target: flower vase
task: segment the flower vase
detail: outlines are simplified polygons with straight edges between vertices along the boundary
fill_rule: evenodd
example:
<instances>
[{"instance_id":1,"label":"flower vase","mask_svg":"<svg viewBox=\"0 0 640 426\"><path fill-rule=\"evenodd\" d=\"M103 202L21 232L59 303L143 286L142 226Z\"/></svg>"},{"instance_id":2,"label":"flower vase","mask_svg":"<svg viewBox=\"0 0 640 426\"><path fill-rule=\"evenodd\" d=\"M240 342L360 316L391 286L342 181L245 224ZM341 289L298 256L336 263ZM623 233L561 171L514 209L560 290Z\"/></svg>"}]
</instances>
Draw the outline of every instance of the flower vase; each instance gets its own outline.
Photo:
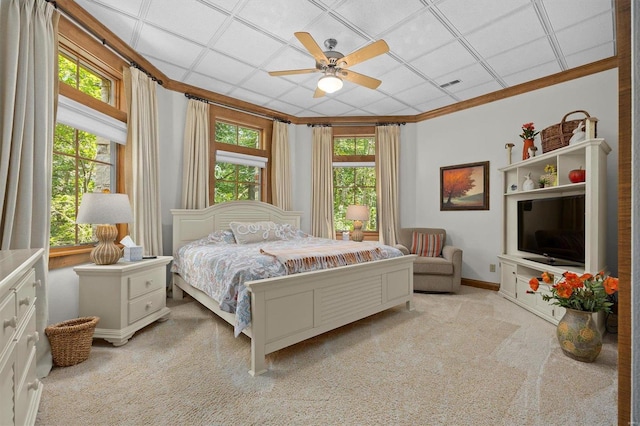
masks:
<instances>
[{"instance_id":1,"label":"flower vase","mask_svg":"<svg viewBox=\"0 0 640 426\"><path fill-rule=\"evenodd\" d=\"M595 323L592 312L583 311L567 308L557 327L557 337L561 348L565 355L573 359L583 362L593 362L598 356L602 347L602 336Z\"/></svg>"},{"instance_id":2,"label":"flower vase","mask_svg":"<svg viewBox=\"0 0 640 426\"><path fill-rule=\"evenodd\" d=\"M530 158L530 148L534 147L534 143L533 139L524 139L523 142L524 142L523 149L522 160L526 160L526 159Z\"/></svg>"}]
</instances>

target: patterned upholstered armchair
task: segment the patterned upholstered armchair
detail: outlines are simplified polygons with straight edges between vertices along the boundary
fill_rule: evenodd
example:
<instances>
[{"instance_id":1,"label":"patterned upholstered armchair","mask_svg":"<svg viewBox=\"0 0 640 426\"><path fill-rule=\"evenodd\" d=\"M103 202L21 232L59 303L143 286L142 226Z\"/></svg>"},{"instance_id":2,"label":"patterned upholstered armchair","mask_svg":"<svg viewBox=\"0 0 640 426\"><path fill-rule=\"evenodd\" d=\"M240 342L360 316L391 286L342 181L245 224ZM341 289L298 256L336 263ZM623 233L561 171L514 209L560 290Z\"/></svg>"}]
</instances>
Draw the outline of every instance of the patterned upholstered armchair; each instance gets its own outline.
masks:
<instances>
[{"instance_id":1,"label":"patterned upholstered armchair","mask_svg":"<svg viewBox=\"0 0 640 426\"><path fill-rule=\"evenodd\" d=\"M438 228L404 228L399 230L397 247L405 254L413 253L419 255L414 262L414 290L428 292L458 292L461 284L462 249L449 245L445 245L446 239L446 230Z\"/></svg>"}]
</instances>

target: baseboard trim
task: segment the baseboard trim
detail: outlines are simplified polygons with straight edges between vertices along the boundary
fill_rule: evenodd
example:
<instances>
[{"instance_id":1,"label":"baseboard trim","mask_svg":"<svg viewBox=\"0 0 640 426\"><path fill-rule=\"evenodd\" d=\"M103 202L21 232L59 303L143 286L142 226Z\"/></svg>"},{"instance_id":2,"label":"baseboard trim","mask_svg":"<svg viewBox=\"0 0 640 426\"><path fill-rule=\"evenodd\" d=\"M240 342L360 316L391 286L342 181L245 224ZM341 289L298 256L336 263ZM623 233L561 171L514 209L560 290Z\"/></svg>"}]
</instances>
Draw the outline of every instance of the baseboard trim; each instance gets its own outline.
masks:
<instances>
[{"instance_id":1,"label":"baseboard trim","mask_svg":"<svg viewBox=\"0 0 640 426\"><path fill-rule=\"evenodd\" d=\"M472 287L490 290L495 291L499 291L500 286L498 283L494 283L476 280L464 278L461 279L461 284L464 285Z\"/></svg>"}]
</instances>

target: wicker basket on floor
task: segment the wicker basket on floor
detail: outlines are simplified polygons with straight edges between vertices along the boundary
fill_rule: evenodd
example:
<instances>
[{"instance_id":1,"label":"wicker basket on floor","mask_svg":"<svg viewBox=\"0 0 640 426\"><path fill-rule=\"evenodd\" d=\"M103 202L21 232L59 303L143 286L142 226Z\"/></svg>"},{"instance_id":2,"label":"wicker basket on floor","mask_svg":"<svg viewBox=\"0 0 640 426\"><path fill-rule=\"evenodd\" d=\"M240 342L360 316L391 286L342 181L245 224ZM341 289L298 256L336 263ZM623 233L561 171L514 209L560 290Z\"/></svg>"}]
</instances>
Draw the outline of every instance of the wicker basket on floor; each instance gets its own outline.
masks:
<instances>
[{"instance_id":1,"label":"wicker basket on floor","mask_svg":"<svg viewBox=\"0 0 640 426\"><path fill-rule=\"evenodd\" d=\"M46 327L45 332L50 342L53 360L55 366L71 366L82 362L88 359L90 353L94 331L99 320L99 317L82 317L65 321Z\"/></svg>"},{"instance_id":2,"label":"wicker basket on floor","mask_svg":"<svg viewBox=\"0 0 640 426\"><path fill-rule=\"evenodd\" d=\"M577 128L580 123L585 121L585 119L590 117L589 112L582 110L577 110L565 114L560 123L548 127L540 132L543 153L545 153L569 145L570 140L573 135L573 131ZM567 120L567 117L576 113L583 113L585 118L575 120Z\"/></svg>"}]
</instances>

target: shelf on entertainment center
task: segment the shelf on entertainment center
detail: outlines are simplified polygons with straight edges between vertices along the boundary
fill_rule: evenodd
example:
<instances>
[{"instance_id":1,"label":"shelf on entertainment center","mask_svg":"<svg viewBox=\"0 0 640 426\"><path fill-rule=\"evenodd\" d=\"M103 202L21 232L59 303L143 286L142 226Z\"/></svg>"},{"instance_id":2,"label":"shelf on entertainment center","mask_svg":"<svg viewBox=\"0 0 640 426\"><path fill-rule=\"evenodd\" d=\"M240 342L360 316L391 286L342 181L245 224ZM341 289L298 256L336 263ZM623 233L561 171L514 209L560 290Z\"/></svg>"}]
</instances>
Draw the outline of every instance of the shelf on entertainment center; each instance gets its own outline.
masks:
<instances>
[{"instance_id":1,"label":"shelf on entertainment center","mask_svg":"<svg viewBox=\"0 0 640 426\"><path fill-rule=\"evenodd\" d=\"M554 186L542 188L537 188L532 190L526 191L521 190L519 191L511 191L504 194L506 196L511 196L524 194L531 193L537 194L546 193L546 194L553 193L561 193L569 191L582 190L584 191L586 185L585 182L580 182L578 183L573 183L565 185L559 186Z\"/></svg>"}]
</instances>

